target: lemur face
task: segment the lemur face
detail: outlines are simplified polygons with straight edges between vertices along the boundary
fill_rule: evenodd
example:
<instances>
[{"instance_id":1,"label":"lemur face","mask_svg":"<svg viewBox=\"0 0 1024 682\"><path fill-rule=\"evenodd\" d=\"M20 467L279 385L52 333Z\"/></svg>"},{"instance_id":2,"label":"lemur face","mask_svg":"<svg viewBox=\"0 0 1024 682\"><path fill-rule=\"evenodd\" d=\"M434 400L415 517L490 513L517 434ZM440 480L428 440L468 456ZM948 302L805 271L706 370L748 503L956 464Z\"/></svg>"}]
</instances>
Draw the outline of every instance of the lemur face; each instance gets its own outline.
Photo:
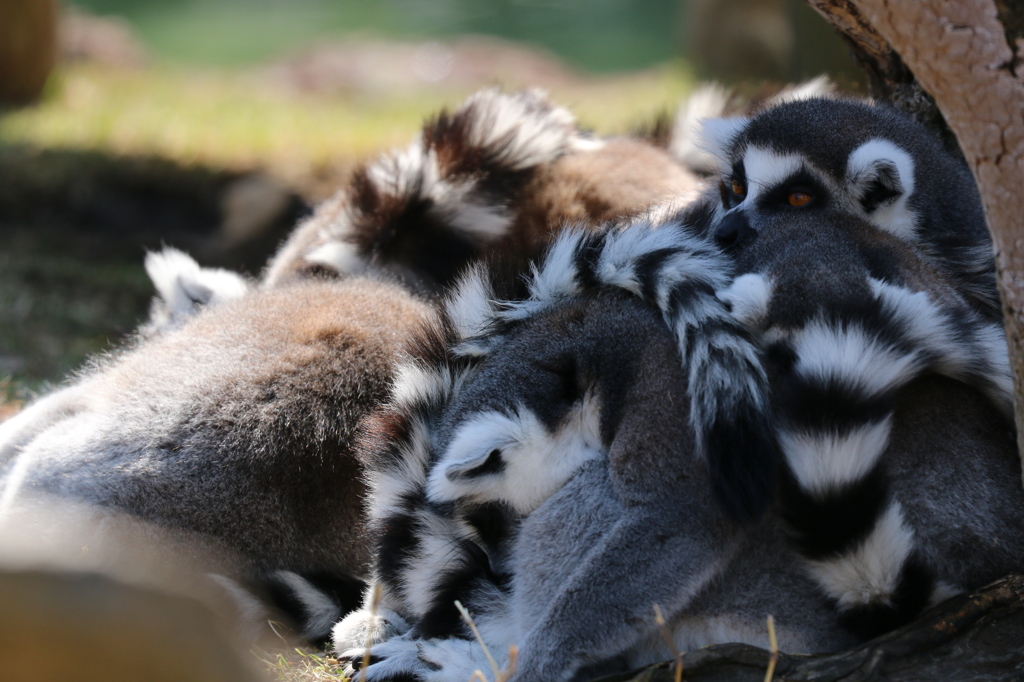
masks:
<instances>
[{"instance_id":1,"label":"lemur face","mask_svg":"<svg viewBox=\"0 0 1024 682\"><path fill-rule=\"evenodd\" d=\"M544 315L514 333L507 343L488 355L479 369L448 407L436 442L440 458L430 477L427 494L432 502L471 500L478 503L501 502L522 516L532 511L559 488L583 462L601 456L600 402L580 357L586 351L574 337L586 333L573 315L562 312Z\"/></svg>"},{"instance_id":2,"label":"lemur face","mask_svg":"<svg viewBox=\"0 0 1024 682\"><path fill-rule=\"evenodd\" d=\"M500 503L522 517L532 512L560 488L585 462L606 457L622 421L627 397L641 383L655 402L675 392L679 406L686 406L678 367L665 369L650 357L660 351L674 358L676 351L668 330L656 311L626 292L608 292L592 298L574 299L535 314L510 331L481 359L479 367L448 404L431 446L438 458L432 469L426 491L428 500L437 503L467 501L480 504ZM641 368L657 363L659 376L641 378Z\"/></svg>"},{"instance_id":3,"label":"lemur face","mask_svg":"<svg viewBox=\"0 0 1024 682\"><path fill-rule=\"evenodd\" d=\"M706 142L725 162L726 171L720 179L720 193L724 215L714 235L720 245L732 251L743 249L774 221L812 214L826 220L829 213L852 214L906 241L913 241L919 219L912 200L915 187L915 165L909 152L890 139L889 122L866 105L836 100L809 100L780 105L751 119L736 119L707 122L704 131Z\"/></svg>"}]
</instances>

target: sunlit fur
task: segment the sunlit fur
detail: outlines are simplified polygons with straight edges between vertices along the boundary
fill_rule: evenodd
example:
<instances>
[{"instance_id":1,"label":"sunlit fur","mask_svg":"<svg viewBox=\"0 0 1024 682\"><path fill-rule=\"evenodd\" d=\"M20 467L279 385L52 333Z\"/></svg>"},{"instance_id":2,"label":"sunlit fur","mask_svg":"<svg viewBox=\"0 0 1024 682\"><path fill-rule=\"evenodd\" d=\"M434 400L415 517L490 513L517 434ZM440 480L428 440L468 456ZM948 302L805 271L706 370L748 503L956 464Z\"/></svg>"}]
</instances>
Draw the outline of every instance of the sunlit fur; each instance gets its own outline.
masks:
<instances>
[{"instance_id":1,"label":"sunlit fur","mask_svg":"<svg viewBox=\"0 0 1024 682\"><path fill-rule=\"evenodd\" d=\"M264 282L270 286L297 277L385 271L418 291L436 293L451 285L468 262L490 253L534 256L564 224L597 226L643 214L650 206L696 192L699 180L664 151L642 141L625 138L598 139L577 129L573 115L536 91L506 93L493 89L475 93L453 112L442 111L424 125L420 138L405 148L387 153L357 168L350 182L294 232L265 270Z\"/></svg>"},{"instance_id":2,"label":"sunlit fur","mask_svg":"<svg viewBox=\"0 0 1024 682\"><path fill-rule=\"evenodd\" d=\"M165 534L187 533L205 553L209 547L232 557L227 577L242 585L263 584L290 592L313 637L322 636L340 615L340 605L356 606L369 563L361 498L366 493L354 444L356 423L386 397L403 342L431 313L429 307L398 287L360 278L342 281L309 281L270 290L258 290L206 307L130 347L100 359L67 386L29 406L0 428L0 537L11 537L41 498L83 506L93 514L125 517L166 532L148 534L157 545ZM117 541L107 534L106 550L93 546L99 566L118 563ZM81 543L64 548L72 557L83 548ZM194 571L216 570L197 559ZM135 534L124 533L124 542L134 543ZM56 513L48 523L65 524ZM319 596L331 593L333 605ZM48 534L40 535L40 552Z\"/></svg>"},{"instance_id":3,"label":"sunlit fur","mask_svg":"<svg viewBox=\"0 0 1024 682\"><path fill-rule=\"evenodd\" d=\"M351 437L364 413L382 399L412 328L432 314L410 291L436 294L472 260L488 250L524 259L566 221L599 226L645 212L653 204L687 194L696 180L662 151L635 139L601 139L579 132L570 113L536 92L504 93L487 89L468 98L456 112L441 112L425 125L419 141L362 164L350 182L294 233L270 264L254 292L246 280L229 272L203 268L173 248L146 259L159 294L141 340L40 401L0 429L0 515L44 487L53 487L54 457L47 443L66 432L60 458L71 482L59 491L102 505L115 498L141 517L197 529L202 537L241 551L243 571L229 572L234 578L252 578L303 623L306 637L322 637L338 588L358 589L358 581L331 584L330 576L362 577L368 549L363 534L362 463L354 456ZM224 582L239 596L255 585ZM334 612L351 607L342 593Z\"/></svg>"}]
</instances>

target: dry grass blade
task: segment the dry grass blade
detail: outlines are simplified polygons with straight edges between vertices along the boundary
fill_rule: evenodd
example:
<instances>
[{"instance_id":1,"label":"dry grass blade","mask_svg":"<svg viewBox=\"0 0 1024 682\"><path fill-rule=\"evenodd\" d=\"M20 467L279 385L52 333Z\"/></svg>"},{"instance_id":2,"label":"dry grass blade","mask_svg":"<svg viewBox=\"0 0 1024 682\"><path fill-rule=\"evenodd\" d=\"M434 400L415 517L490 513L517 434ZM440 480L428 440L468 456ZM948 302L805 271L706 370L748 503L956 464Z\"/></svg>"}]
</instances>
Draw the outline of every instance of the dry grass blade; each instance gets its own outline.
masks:
<instances>
[{"instance_id":1,"label":"dry grass blade","mask_svg":"<svg viewBox=\"0 0 1024 682\"><path fill-rule=\"evenodd\" d=\"M360 682L366 682L367 670L370 663L373 628L367 634L367 639L360 670ZM375 620L381 595L381 583L375 583L370 606L370 619L372 623Z\"/></svg>"},{"instance_id":2,"label":"dry grass blade","mask_svg":"<svg viewBox=\"0 0 1024 682\"><path fill-rule=\"evenodd\" d=\"M252 650L252 654L260 661L276 682L351 682L340 670L340 663L333 658L322 656L315 652L295 648L286 652L269 653L259 649Z\"/></svg>"},{"instance_id":3,"label":"dry grass blade","mask_svg":"<svg viewBox=\"0 0 1024 682\"><path fill-rule=\"evenodd\" d=\"M487 658L490 665L496 682L500 679L501 673L496 661L491 654L467 609L462 605L460 601L456 600L454 604L469 627L482 648L484 653Z\"/></svg>"},{"instance_id":4,"label":"dry grass blade","mask_svg":"<svg viewBox=\"0 0 1024 682\"><path fill-rule=\"evenodd\" d=\"M498 682L504 682L512 677L515 673L517 665L518 653L518 647L515 645L509 645L508 665L502 677Z\"/></svg>"},{"instance_id":5,"label":"dry grass blade","mask_svg":"<svg viewBox=\"0 0 1024 682\"><path fill-rule=\"evenodd\" d=\"M683 671L683 661L682 656L675 646L674 640L665 620L658 604L653 604L655 615L655 619L661 635L674 657L675 661L675 671L674 682L681 682Z\"/></svg>"},{"instance_id":6,"label":"dry grass blade","mask_svg":"<svg viewBox=\"0 0 1024 682\"><path fill-rule=\"evenodd\" d=\"M779 649L776 634L773 616L768 614L767 623L770 646L770 657L768 666L765 677L764 682L772 682L773 677L779 654Z\"/></svg>"}]
</instances>

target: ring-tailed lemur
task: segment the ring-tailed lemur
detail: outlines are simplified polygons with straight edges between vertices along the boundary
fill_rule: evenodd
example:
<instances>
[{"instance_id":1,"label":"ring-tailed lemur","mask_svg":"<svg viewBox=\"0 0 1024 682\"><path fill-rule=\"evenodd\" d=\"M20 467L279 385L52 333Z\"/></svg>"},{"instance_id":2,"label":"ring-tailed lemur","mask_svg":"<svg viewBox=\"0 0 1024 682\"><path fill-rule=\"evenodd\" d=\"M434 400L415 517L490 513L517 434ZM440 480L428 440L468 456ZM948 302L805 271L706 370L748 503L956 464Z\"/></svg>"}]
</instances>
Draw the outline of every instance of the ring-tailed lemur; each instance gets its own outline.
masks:
<instances>
[{"instance_id":1,"label":"ring-tailed lemur","mask_svg":"<svg viewBox=\"0 0 1024 682\"><path fill-rule=\"evenodd\" d=\"M474 94L452 113L443 111L425 124L419 139L403 150L393 152L357 169L348 187L326 203L292 235L269 264L263 280L270 286L310 273L347 274L382 269L401 279L406 285L423 292L440 293L470 261L488 253L514 253L532 257L564 223L598 225L639 215L655 204L695 193L699 179L661 150L637 140L622 138L600 139L577 130L573 115L534 90L507 94L493 88Z\"/></svg>"},{"instance_id":2,"label":"ring-tailed lemur","mask_svg":"<svg viewBox=\"0 0 1024 682\"><path fill-rule=\"evenodd\" d=\"M718 158L723 168L720 186L724 215L715 228L715 237L723 247L740 253L774 222L799 212L819 216L822 221L837 213L858 217L918 249L937 267L958 283L957 287L986 317L999 320L1000 307L995 284L992 248L978 191L967 165L946 151L939 139L920 124L890 107L843 99L811 99L782 103L752 118L706 120L701 144Z\"/></svg>"},{"instance_id":3,"label":"ring-tailed lemur","mask_svg":"<svg viewBox=\"0 0 1024 682\"><path fill-rule=\"evenodd\" d=\"M886 473L894 415L902 389L923 373L940 373L981 389L1004 417L1013 413L1013 394L995 284L991 246L978 193L969 170L926 129L892 109L853 101L814 99L780 105L754 117L708 122L705 136L725 167L721 177L722 219L713 230L717 241L737 258L740 276L723 298L772 345L779 375L774 381L781 442L787 465L782 485L784 514L814 577L839 606L849 626L862 635L874 634L910 620L932 597L941 580L927 549L917 542L901 508L899 486Z\"/></svg>"},{"instance_id":4,"label":"ring-tailed lemur","mask_svg":"<svg viewBox=\"0 0 1024 682\"><path fill-rule=\"evenodd\" d=\"M770 497L775 464L774 447L766 419L767 393L759 352L713 293L729 281L729 263L718 251L677 223L654 228L642 222L624 230L594 235L569 230L558 237L528 281L528 292L517 298L495 294L482 267L471 269L446 307L454 339L447 339L448 351L443 341L435 341L426 362L404 366L395 390L394 420L404 435L380 446L389 454L372 467L371 517L379 527L402 526L389 516L391 507L419 477L410 461L421 467L428 461L408 458L426 456L424 448L431 438L429 421L452 400L454 393L475 370L476 364L525 319L601 285L628 291L658 306L678 339L678 354L693 376L687 384L686 422L694 432L693 448L705 462L713 493L727 514L744 522L757 518ZM492 414L454 441L447 455L454 456L475 439L536 433L539 444L563 415L522 414L520 419ZM523 481L537 480L538 487L510 491L500 500L522 516L555 490L579 463L574 457L552 457L551 467L564 458L564 468L545 477L522 476ZM463 493L455 473L435 476L430 488L436 502ZM476 450L459 459L464 470L505 465ZM563 447L554 443L534 446L548 453ZM378 554L387 563L394 552L382 546ZM493 307L492 296L507 301L499 311ZM475 486L486 480L466 477ZM547 399L539 391L536 400Z\"/></svg>"},{"instance_id":5,"label":"ring-tailed lemur","mask_svg":"<svg viewBox=\"0 0 1024 682\"><path fill-rule=\"evenodd\" d=\"M375 639L367 679L459 680L483 664L484 657L452 603L458 598L469 610L488 647L502 662L509 644L519 644L523 679L563 679L605 658L624 656L628 666L662 657L650 601L658 602L674 625L692 617L698 626L680 631L681 641L695 647L737 637L761 644L762 587L729 580L770 565L781 584L801 585L780 608L809 614L816 628L785 630L786 642L797 648L822 648L833 638L850 643L836 623L830 626L831 608L798 571L774 517L766 517L746 532L722 514L688 424L687 383L674 338L654 309L633 297L608 290L593 296L566 297L524 318L483 356L460 357L461 339L434 340L435 356L448 359L409 369L396 397L395 411L381 416L376 429L385 446L373 471L372 519L379 534L376 575L384 590L374 618L368 610L349 615L334 631L340 655L358 664L368 635ZM723 594L706 607L687 608L709 593ZM559 548L542 541L558 526Z\"/></svg>"},{"instance_id":6,"label":"ring-tailed lemur","mask_svg":"<svg viewBox=\"0 0 1024 682\"><path fill-rule=\"evenodd\" d=\"M988 547L973 560L962 557L962 544L984 541L986 527L999 518L1012 533L1021 527L1013 512L999 511L995 492L973 497L975 509L958 505L942 511L895 474L910 453L933 452L921 465L934 468L941 479L957 468L950 457L978 457L965 467L982 470L976 480L989 487L994 470L1013 478L1012 421L1013 397L1002 325L980 312L957 290L960 283L934 266L925 254L862 219L838 212L832 215L801 214L766 223L766 229L739 259L743 274L722 296L767 342L780 444L785 464L781 488L781 512L810 573L837 605L847 627L866 638L908 622L948 590L975 587L1016 566L992 559L1004 550ZM912 447L894 445L893 434L908 428L899 418L909 399L952 412L962 397L945 406L946 395L959 391L939 383L931 396L907 388L927 375L943 375L973 388L975 404L988 405L990 414L979 420L989 432L974 455L957 437L920 430ZM933 525L939 524L948 536L937 536Z\"/></svg>"},{"instance_id":7,"label":"ring-tailed lemur","mask_svg":"<svg viewBox=\"0 0 1024 682\"><path fill-rule=\"evenodd\" d=\"M336 603L353 607L358 601L369 558L361 503L365 490L353 438L359 420L386 398L399 354L412 331L432 315L432 308L395 285L358 278L303 282L276 289L258 289L206 308L124 350L97 361L72 384L35 403L0 428L0 536L41 498L70 501L173 531L194 534L198 540L231 554L239 570L231 578L265 584L282 595L313 596L297 605L310 629L307 636L323 635L338 616ZM184 296L191 289L179 278Z\"/></svg>"},{"instance_id":8,"label":"ring-tailed lemur","mask_svg":"<svg viewBox=\"0 0 1024 682\"><path fill-rule=\"evenodd\" d=\"M787 287L768 289L757 276L741 277L723 297L753 329L765 332L782 359L779 379L786 397L780 408L788 463L784 515L820 586L839 606L843 622L862 637L906 620L950 587L970 587L1017 567L1012 553L990 545L989 552L965 558L962 547L986 538L994 525L1004 528L999 544L1020 545L1021 521L1015 507L997 508L1001 495L1020 497L1015 486L1013 446L1002 418L984 415L984 403L964 389L938 383L933 400L921 401L920 385L928 373L943 373L981 389L1003 412L1012 405L1001 328L991 318L992 306L986 303L984 267L975 260L966 278L957 267L967 256L978 259L979 235L964 239L968 246L946 258L945 250L956 237L928 235L919 240L866 219L838 200L829 212L775 212L762 206L759 228L768 236L778 225L777 239L742 240L741 270L762 268L789 275ZM948 516L931 513L934 502L901 481L897 493L885 470L908 470L907 461L919 457L922 449L913 436L942 433L932 445L949 471L974 470L982 486L954 487ZM955 420L963 435L938 427L945 401L977 416L974 423ZM814 521L834 522L846 515L853 527L813 526ZM929 541L914 546L914 531ZM901 417L893 431L891 410ZM960 453L973 451L976 457L964 460ZM873 166L885 168L884 159L876 159ZM756 177L762 190L772 186Z\"/></svg>"},{"instance_id":9,"label":"ring-tailed lemur","mask_svg":"<svg viewBox=\"0 0 1024 682\"><path fill-rule=\"evenodd\" d=\"M765 612L785 613L787 603L801 606L781 618L792 646L814 651L841 647L864 633L864 615L875 629L893 624L877 584L879 576L898 588L904 559L913 551L929 574L908 603L897 593L897 605L911 615L949 588L972 588L1020 565L1018 550L1024 546L1024 506L1003 506L1003 499L1024 500L1015 486L1013 441L1002 437L1000 418L984 414L986 402L957 387L938 383L939 400L888 396L900 417L872 439L853 435L845 445L830 430L845 415L828 413L837 401L809 386L787 387L783 400L803 399L781 407L784 438L806 435L790 421L804 416L808 401L828 418L820 462L802 468L847 483L844 473L873 468L879 458L859 463L842 460L866 440L883 449L891 429L896 435L885 462L903 478L876 491L881 508L841 507L840 511L882 521L879 534L843 535L843 526L829 528L848 551L811 565L810 576L827 589L818 593L785 548L775 516L739 540L744 550L705 558L716 585L690 601L666 531L662 539L665 565L645 554L643 530L623 520L633 514L652 529L658 522L643 515L643 502L627 494L631 484L644 485L644 473L615 463L615 438L602 432L610 411L637 409L659 425L647 429L677 439L669 416L632 394L608 390L635 369L621 358L643 357L643 350L620 348L626 327L644 329L635 317L604 299L589 305L550 292L579 293L576 265L588 250L585 240L564 234L531 284L532 298L488 312L493 295L480 277L468 279L452 305L453 315L518 319L523 327L504 335L500 325L468 325L446 361L443 340L435 338L432 365L407 370L395 410L378 425L388 442L375 468L374 519L380 531L378 578L386 587L379 617L371 622L366 611L350 615L335 631L337 648L362 647L368 633L378 641L410 626L405 635L374 647L369 679L458 679L483 663L481 652L462 629L452 599L468 602L492 651L519 643L522 679L561 679L619 653L632 665L656 655L644 638L653 635L653 620L637 625L648 598L668 604L677 639L686 647L750 637ZM870 224L823 227L816 238L820 249L786 250L786 239L764 240L775 256L767 270L779 282L779 301L739 295L753 284L750 278L722 295L737 306L737 314L757 329L777 311L793 315L794 297L822 276L816 269L801 270L803 256L847 263L880 306L875 326L860 330L841 325L838 343L795 343L789 351L804 378L885 388L890 394L931 370L974 382L1005 404L1004 366L994 351L988 322L967 306L952 287L894 238L872 239ZM886 251L903 279L889 285L874 284L860 257L858 238ZM703 518L677 498L694 495L680 483L647 494L666 519L683 507L691 518ZM828 505L794 510L788 493L781 518L790 525L837 520ZM963 435L935 425L946 406L973 415ZM945 469L943 492L933 491L930 471L916 466L923 450ZM682 534L678 553L697 552L705 539ZM556 494L550 508L540 504L582 467L581 481ZM966 557L960 547L983 540L989 551ZM643 263L657 248L629 250L632 263ZM819 599L838 596L840 614ZM794 543L807 557L809 533ZM836 275L840 287L857 283L853 276ZM916 531L930 543L908 548ZM977 472L973 481L954 480L966 469ZM819 301L810 296L803 308L820 312ZM908 441L933 435L939 440L908 446ZM477 367L458 354L480 354ZM938 500L950 508L948 514L932 509ZM828 589L839 585L852 594L836 595ZM688 532L715 534L698 524ZM342 654L358 662L359 648ZM857 603L858 588L871 598ZM659 287L655 270L649 291Z\"/></svg>"}]
</instances>

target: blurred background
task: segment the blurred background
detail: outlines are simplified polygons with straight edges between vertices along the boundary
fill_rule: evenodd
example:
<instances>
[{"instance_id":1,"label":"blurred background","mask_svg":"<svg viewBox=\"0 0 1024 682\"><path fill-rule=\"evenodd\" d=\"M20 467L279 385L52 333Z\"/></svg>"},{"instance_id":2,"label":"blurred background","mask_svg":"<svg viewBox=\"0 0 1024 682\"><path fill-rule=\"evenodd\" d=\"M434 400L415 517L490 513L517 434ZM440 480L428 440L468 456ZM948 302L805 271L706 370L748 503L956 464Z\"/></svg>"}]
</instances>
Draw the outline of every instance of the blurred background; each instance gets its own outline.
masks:
<instances>
[{"instance_id":1,"label":"blurred background","mask_svg":"<svg viewBox=\"0 0 1024 682\"><path fill-rule=\"evenodd\" d=\"M141 267L144 251L169 244L191 251L201 262L256 272L294 223L341 184L356 161L414 138L424 117L485 85L542 87L599 134L621 134L645 128L674 111L680 99L702 78L749 84L796 81L826 72L845 87L864 90L842 40L800 0L80 0L0 0L0 420L37 392L75 371L89 355L120 345L146 312L152 289Z\"/></svg>"}]
</instances>

